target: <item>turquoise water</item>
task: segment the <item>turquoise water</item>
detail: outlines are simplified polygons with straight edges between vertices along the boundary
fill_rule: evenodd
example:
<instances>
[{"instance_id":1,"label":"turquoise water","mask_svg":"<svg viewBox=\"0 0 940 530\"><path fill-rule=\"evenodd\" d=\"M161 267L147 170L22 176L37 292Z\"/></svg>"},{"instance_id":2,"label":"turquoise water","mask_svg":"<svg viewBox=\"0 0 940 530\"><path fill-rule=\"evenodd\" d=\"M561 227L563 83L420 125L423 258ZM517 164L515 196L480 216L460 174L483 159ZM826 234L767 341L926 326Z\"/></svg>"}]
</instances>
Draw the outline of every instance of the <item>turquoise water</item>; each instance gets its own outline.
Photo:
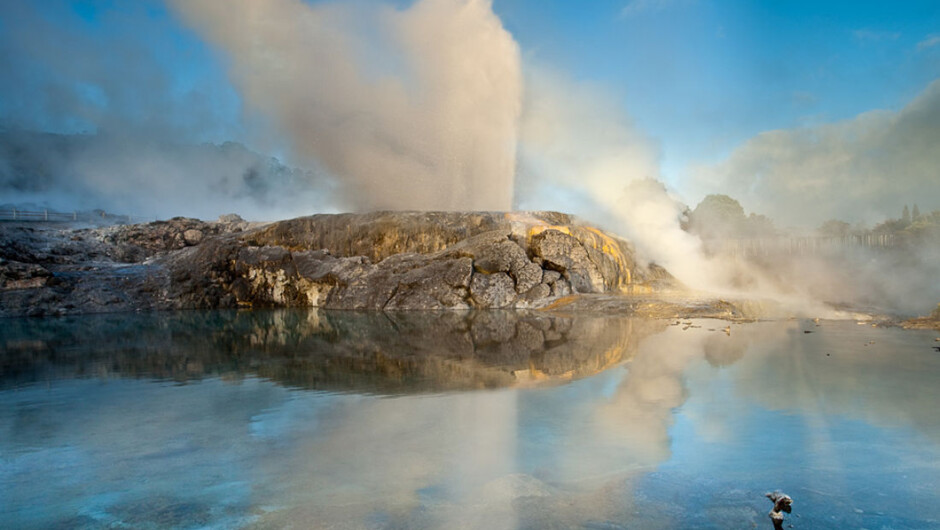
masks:
<instances>
[{"instance_id":1,"label":"turquoise water","mask_svg":"<svg viewBox=\"0 0 940 530\"><path fill-rule=\"evenodd\" d=\"M594 315L543 316L512 313L374 314L274 311L269 312L106 315L76 318L4 320L0 347L0 528L771 528L765 492L779 489L794 497L793 512L784 524L797 528L938 528L940 521L940 355L934 350L936 333L835 322L790 321L737 324L703 320L690 325Z\"/></svg>"}]
</instances>

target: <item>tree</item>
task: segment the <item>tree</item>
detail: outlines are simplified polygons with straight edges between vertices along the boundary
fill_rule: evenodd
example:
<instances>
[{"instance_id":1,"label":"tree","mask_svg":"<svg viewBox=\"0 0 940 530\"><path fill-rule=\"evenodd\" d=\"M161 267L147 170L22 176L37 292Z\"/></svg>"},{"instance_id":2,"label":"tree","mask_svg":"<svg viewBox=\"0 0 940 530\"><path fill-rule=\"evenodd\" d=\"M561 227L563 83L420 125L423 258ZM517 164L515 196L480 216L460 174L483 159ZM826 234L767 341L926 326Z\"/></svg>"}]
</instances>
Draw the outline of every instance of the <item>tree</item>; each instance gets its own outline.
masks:
<instances>
[{"instance_id":1,"label":"tree","mask_svg":"<svg viewBox=\"0 0 940 530\"><path fill-rule=\"evenodd\" d=\"M916 203L915 203L912 210L911 217L912 217L912 221L917 221L921 216L919 209Z\"/></svg>"},{"instance_id":2,"label":"tree","mask_svg":"<svg viewBox=\"0 0 940 530\"><path fill-rule=\"evenodd\" d=\"M738 201L726 195L714 194L705 197L690 214L690 231L705 237L735 237L740 235L744 228L746 220L743 208Z\"/></svg>"},{"instance_id":3,"label":"tree","mask_svg":"<svg viewBox=\"0 0 940 530\"><path fill-rule=\"evenodd\" d=\"M909 225L911 222L911 216L907 205L905 204L903 208L901 219L902 226L903 225Z\"/></svg>"},{"instance_id":4,"label":"tree","mask_svg":"<svg viewBox=\"0 0 940 530\"><path fill-rule=\"evenodd\" d=\"M824 236L831 237L844 237L850 233L851 227L849 223L839 220L832 219L823 223L817 230L818 233Z\"/></svg>"},{"instance_id":5,"label":"tree","mask_svg":"<svg viewBox=\"0 0 940 530\"><path fill-rule=\"evenodd\" d=\"M771 237L776 235L776 230L771 219L766 216L760 214L750 213L746 220L745 231L747 236L756 238L767 237Z\"/></svg>"}]
</instances>

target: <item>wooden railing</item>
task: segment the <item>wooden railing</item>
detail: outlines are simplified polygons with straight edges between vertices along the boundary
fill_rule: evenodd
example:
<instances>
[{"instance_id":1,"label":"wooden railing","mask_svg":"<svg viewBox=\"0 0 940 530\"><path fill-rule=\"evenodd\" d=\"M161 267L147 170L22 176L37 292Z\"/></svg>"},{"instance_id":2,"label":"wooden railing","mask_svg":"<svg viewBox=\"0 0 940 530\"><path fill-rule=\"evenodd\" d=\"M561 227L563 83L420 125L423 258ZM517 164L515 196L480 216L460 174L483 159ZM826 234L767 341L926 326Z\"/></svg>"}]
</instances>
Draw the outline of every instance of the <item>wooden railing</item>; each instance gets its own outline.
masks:
<instances>
[{"instance_id":1,"label":"wooden railing","mask_svg":"<svg viewBox=\"0 0 940 530\"><path fill-rule=\"evenodd\" d=\"M704 244L711 252L729 255L752 256L785 255L816 255L841 252L854 248L878 248L889 249L895 247L900 240L894 235L869 233L870 234L849 235L841 237L814 236L796 237L787 236L741 239L709 240Z\"/></svg>"},{"instance_id":2,"label":"wooden railing","mask_svg":"<svg viewBox=\"0 0 940 530\"><path fill-rule=\"evenodd\" d=\"M153 221L154 218L126 215L113 214L101 211L85 212L61 212L48 210L36 211L14 209L0 209L0 221L16 221L63 222L103 222L121 224L129 224Z\"/></svg>"}]
</instances>

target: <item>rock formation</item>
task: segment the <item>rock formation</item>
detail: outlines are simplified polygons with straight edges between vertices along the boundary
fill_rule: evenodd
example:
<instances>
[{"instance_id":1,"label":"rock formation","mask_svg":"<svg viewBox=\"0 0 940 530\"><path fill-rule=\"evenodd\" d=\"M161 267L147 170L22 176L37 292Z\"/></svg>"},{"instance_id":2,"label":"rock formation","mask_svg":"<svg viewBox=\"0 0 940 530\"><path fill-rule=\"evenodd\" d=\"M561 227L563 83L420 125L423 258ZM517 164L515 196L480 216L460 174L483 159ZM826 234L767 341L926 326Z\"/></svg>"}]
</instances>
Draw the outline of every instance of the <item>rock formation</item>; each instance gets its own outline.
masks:
<instances>
[{"instance_id":1,"label":"rock formation","mask_svg":"<svg viewBox=\"0 0 940 530\"><path fill-rule=\"evenodd\" d=\"M567 215L552 212L514 213L381 212L369 214L318 215L275 223L237 237L219 238L167 257L166 264L171 273L170 296L184 307L255 306L306 306L345 309L450 309L532 307L572 293L646 293L672 281L662 268L639 266L629 243L603 231L582 224ZM210 275L192 276L193 272L210 271Z\"/></svg>"},{"instance_id":2,"label":"rock formation","mask_svg":"<svg viewBox=\"0 0 940 530\"><path fill-rule=\"evenodd\" d=\"M906 329L931 329L940 331L940 304L938 304L936 308L927 316L920 317L907 320L900 324Z\"/></svg>"},{"instance_id":3,"label":"rock formation","mask_svg":"<svg viewBox=\"0 0 940 530\"><path fill-rule=\"evenodd\" d=\"M774 492L768 493L765 496L773 502L774 506L768 515L772 521L775 530L783 530L784 513L791 513L792 499L790 496L778 491Z\"/></svg>"},{"instance_id":4,"label":"rock formation","mask_svg":"<svg viewBox=\"0 0 940 530\"><path fill-rule=\"evenodd\" d=\"M0 236L0 316L144 309L196 309L244 307L316 307L336 309L417 310L541 307L568 295L580 293L646 294L675 284L669 273L655 265L640 265L629 242L563 214L552 212L498 213L472 212L381 212L366 214L315 215L253 227L236 216L226 216L214 223L182 218L145 224L78 230L65 230L22 225L5 225Z\"/></svg>"}]
</instances>

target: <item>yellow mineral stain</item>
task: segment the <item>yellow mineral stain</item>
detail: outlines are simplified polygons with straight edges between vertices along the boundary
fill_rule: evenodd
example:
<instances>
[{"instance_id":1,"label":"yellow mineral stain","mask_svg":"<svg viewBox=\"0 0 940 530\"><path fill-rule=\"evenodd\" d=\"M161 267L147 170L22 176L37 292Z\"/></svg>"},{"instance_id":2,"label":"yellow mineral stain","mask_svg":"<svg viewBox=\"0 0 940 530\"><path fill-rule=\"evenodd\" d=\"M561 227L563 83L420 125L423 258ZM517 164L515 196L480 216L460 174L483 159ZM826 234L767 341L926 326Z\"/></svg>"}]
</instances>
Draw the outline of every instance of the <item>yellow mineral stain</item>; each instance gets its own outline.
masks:
<instances>
[{"instance_id":1,"label":"yellow mineral stain","mask_svg":"<svg viewBox=\"0 0 940 530\"><path fill-rule=\"evenodd\" d=\"M565 225L549 225L545 224L530 227L527 234L527 238L530 238L545 231L550 230L555 230L563 233L568 235L572 235L570 227Z\"/></svg>"},{"instance_id":2,"label":"yellow mineral stain","mask_svg":"<svg viewBox=\"0 0 940 530\"><path fill-rule=\"evenodd\" d=\"M574 294L575 295L569 295L558 299L541 309L548 310L556 309L563 306L567 305L578 299L578 295Z\"/></svg>"}]
</instances>

